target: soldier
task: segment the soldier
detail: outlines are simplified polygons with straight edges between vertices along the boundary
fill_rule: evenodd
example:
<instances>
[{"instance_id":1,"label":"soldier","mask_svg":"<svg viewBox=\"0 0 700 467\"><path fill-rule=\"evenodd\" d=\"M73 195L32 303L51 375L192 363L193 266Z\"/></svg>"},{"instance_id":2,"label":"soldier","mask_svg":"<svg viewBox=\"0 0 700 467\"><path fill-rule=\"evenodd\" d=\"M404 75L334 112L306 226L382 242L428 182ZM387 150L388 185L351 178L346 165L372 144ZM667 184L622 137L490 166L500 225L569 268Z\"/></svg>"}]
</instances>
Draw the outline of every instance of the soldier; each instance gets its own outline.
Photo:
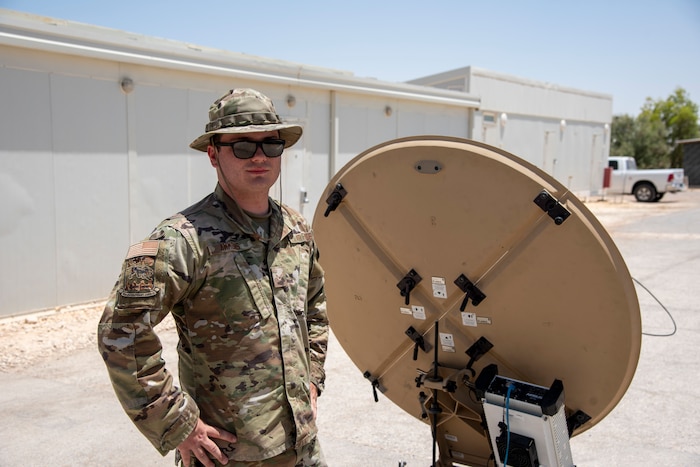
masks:
<instances>
[{"instance_id":1,"label":"soldier","mask_svg":"<svg viewBox=\"0 0 700 467\"><path fill-rule=\"evenodd\" d=\"M323 387L328 333L324 278L310 226L300 214L268 197L268 191L280 174L282 150L295 144L303 133L300 126L281 122L269 98L252 89L233 89L211 105L205 133L190 144L193 149L206 152L219 180L213 194L162 222L147 239L130 247L123 264L121 275L109 298L98 328L98 345L117 395L127 415L162 455L175 448L180 465L257 465L326 466L316 435L316 400ZM162 347L153 328L171 312L179 335L178 351L180 388L176 386L161 357Z\"/></svg>"}]
</instances>

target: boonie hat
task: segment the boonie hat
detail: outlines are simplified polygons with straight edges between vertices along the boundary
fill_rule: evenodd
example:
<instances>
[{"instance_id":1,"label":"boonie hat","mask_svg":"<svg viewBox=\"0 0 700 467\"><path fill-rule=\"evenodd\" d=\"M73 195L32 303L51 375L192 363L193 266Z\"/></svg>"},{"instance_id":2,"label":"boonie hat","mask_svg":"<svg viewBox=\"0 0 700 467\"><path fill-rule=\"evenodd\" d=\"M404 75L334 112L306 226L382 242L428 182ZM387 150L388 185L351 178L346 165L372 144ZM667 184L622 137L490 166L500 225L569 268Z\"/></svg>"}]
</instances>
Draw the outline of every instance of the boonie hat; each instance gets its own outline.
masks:
<instances>
[{"instance_id":1,"label":"boonie hat","mask_svg":"<svg viewBox=\"0 0 700 467\"><path fill-rule=\"evenodd\" d=\"M284 123L277 114L271 99L256 90L245 88L231 90L212 104L209 109L209 122L205 127L205 133L194 140L189 146L196 150L206 152L212 134L239 134L257 132L280 131L280 138L285 140L285 148L291 146L297 142L301 136L303 131L301 126L289 123Z\"/></svg>"}]
</instances>

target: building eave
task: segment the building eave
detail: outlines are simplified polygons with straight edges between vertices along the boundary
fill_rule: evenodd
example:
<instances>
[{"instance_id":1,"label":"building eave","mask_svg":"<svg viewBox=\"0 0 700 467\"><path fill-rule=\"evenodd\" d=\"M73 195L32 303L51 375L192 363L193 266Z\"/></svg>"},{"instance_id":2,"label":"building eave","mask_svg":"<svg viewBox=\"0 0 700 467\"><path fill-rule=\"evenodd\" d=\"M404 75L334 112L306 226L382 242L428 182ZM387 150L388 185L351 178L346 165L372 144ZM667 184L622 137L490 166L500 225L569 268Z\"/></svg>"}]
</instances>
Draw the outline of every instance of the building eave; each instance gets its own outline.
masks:
<instances>
[{"instance_id":1,"label":"building eave","mask_svg":"<svg viewBox=\"0 0 700 467\"><path fill-rule=\"evenodd\" d=\"M348 72L259 57L228 51L198 46L182 42L146 36L117 30L0 9L0 44L56 53L207 74L252 79L265 82L327 90L342 91L470 108L479 108L480 98L466 93L404 83L387 82L374 79L357 77Z\"/></svg>"}]
</instances>

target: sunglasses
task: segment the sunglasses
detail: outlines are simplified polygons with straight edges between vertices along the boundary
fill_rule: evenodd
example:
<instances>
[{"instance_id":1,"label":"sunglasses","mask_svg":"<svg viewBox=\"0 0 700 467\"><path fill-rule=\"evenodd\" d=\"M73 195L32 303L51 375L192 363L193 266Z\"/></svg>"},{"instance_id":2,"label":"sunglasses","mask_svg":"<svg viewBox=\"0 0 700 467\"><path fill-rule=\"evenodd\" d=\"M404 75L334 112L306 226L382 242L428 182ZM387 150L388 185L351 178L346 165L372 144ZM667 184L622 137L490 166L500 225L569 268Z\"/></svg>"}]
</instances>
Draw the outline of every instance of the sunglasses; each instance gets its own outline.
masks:
<instances>
[{"instance_id":1,"label":"sunglasses","mask_svg":"<svg viewBox=\"0 0 700 467\"><path fill-rule=\"evenodd\" d=\"M234 156L239 159L248 159L253 158L259 147L268 158L275 158L282 155L286 141L282 139L266 139L262 141L239 140L232 142L215 142L214 145L218 147L224 146L231 147Z\"/></svg>"}]
</instances>

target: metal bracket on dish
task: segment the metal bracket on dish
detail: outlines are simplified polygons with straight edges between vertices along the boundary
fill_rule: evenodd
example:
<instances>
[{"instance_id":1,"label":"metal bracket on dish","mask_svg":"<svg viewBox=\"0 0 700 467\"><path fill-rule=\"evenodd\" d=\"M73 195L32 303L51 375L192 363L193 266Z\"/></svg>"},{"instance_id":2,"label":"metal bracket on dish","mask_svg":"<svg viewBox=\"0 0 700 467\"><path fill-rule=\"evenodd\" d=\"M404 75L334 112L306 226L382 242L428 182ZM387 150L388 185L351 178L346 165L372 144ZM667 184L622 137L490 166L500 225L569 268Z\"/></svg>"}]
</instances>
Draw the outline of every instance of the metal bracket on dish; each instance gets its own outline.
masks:
<instances>
[{"instance_id":1,"label":"metal bracket on dish","mask_svg":"<svg viewBox=\"0 0 700 467\"><path fill-rule=\"evenodd\" d=\"M486 295L467 278L464 274L460 274L460 275L454 282L466 295L460 307L460 311L464 311L467 305L470 297L474 306L478 306L480 302L486 298Z\"/></svg>"},{"instance_id":2,"label":"metal bracket on dish","mask_svg":"<svg viewBox=\"0 0 700 467\"><path fill-rule=\"evenodd\" d=\"M401 296L405 297L405 304L408 305L410 301L410 293L422 279L420 275L412 268L397 285L400 290Z\"/></svg>"},{"instance_id":3,"label":"metal bracket on dish","mask_svg":"<svg viewBox=\"0 0 700 467\"><path fill-rule=\"evenodd\" d=\"M328 217L329 214L336 209L346 195L347 195L347 191L339 182L326 200L328 207L324 213L324 217Z\"/></svg>"},{"instance_id":4,"label":"metal bracket on dish","mask_svg":"<svg viewBox=\"0 0 700 467\"><path fill-rule=\"evenodd\" d=\"M383 393L385 389L380 383L378 379L378 378L373 377L369 371L365 371L363 374L364 377L370 381L372 385L373 395L375 402L378 402L378 395L377 390L378 390Z\"/></svg>"},{"instance_id":5,"label":"metal bracket on dish","mask_svg":"<svg viewBox=\"0 0 700 467\"><path fill-rule=\"evenodd\" d=\"M553 219L556 225L560 225L572 214L563 206L546 190L542 190L533 201L536 204Z\"/></svg>"},{"instance_id":6,"label":"metal bracket on dish","mask_svg":"<svg viewBox=\"0 0 700 467\"><path fill-rule=\"evenodd\" d=\"M411 325L405 332L408 337L415 343L414 347L413 358L414 361L417 360L418 352L419 348L425 352L429 352L432 347L430 343L425 341L424 337Z\"/></svg>"}]
</instances>

